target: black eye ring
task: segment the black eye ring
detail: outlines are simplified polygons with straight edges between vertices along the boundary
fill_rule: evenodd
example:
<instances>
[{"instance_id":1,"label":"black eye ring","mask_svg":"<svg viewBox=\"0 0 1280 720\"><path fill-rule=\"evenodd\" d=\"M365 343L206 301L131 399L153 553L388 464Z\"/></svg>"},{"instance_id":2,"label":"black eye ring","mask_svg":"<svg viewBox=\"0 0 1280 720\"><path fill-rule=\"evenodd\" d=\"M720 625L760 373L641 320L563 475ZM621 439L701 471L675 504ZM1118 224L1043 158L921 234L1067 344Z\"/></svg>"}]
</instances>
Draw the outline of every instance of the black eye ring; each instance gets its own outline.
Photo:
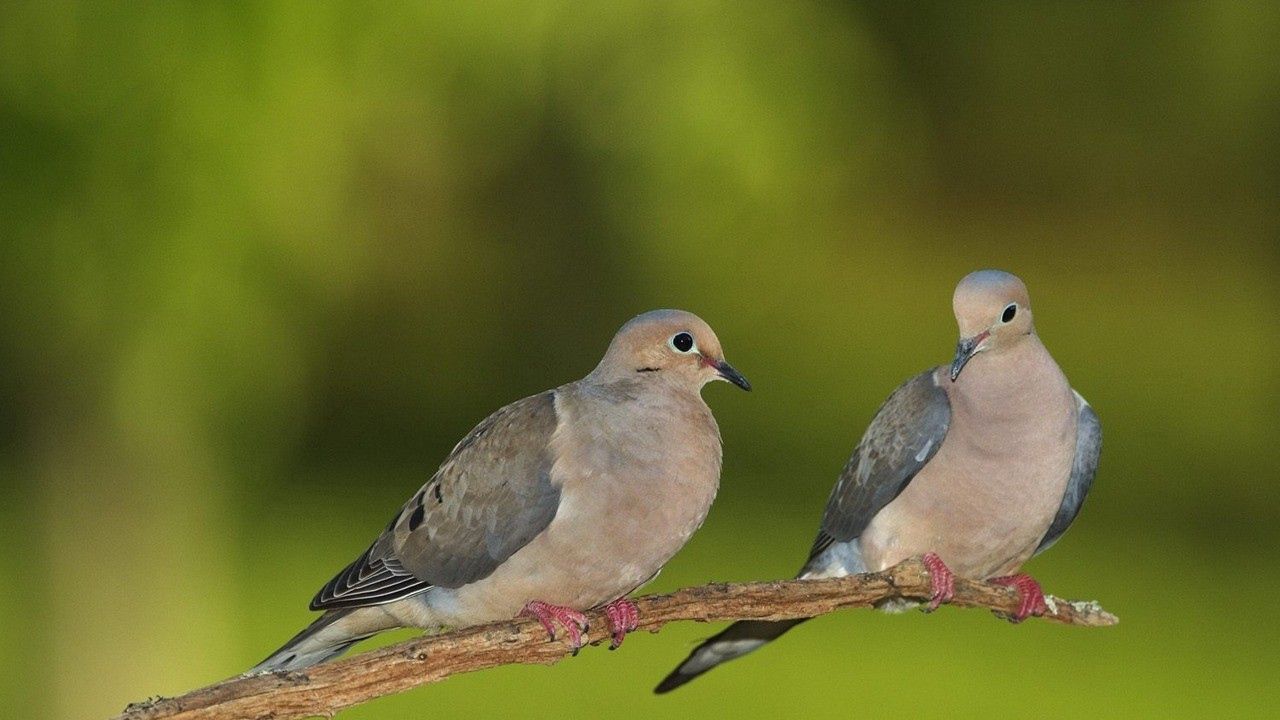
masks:
<instances>
[{"instance_id":1,"label":"black eye ring","mask_svg":"<svg viewBox=\"0 0 1280 720\"><path fill-rule=\"evenodd\" d=\"M688 353L693 349L695 344L692 335L687 332L680 332L673 336L670 341L671 347L681 353Z\"/></svg>"},{"instance_id":2,"label":"black eye ring","mask_svg":"<svg viewBox=\"0 0 1280 720\"><path fill-rule=\"evenodd\" d=\"M1001 317L1001 322L1006 323L1011 322L1014 318L1018 307L1016 303L1011 303L1005 308Z\"/></svg>"}]
</instances>

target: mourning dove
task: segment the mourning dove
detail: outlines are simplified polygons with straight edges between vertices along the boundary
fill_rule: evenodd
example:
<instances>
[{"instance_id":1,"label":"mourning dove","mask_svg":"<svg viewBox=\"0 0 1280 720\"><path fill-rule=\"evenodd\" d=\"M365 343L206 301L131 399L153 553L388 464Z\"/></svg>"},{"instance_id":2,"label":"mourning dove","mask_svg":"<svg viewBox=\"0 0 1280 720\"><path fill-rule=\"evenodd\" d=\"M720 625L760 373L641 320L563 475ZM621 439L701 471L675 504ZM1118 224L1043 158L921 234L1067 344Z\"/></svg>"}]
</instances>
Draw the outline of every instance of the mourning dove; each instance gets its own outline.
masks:
<instances>
[{"instance_id":1,"label":"mourning dove","mask_svg":"<svg viewBox=\"0 0 1280 720\"><path fill-rule=\"evenodd\" d=\"M951 598L955 573L968 578L987 579L1017 587L1022 599L1014 621L1045 611L1045 598L1038 584L1026 574L1015 574L1028 559L1052 545L1074 520L1091 485L1100 452L1101 434L1097 415L1069 383L1036 334L1027 290L1017 276L987 269L967 275L956 288L952 302L961 337L952 363L914 376L895 391L877 413L832 490L817 538L799 578L828 578L886 569L909 557L923 554L930 571L933 593L930 610ZM721 663L749 653L802 621L739 621L700 646L655 689L660 693L672 690Z\"/></svg>"},{"instance_id":2,"label":"mourning dove","mask_svg":"<svg viewBox=\"0 0 1280 720\"><path fill-rule=\"evenodd\" d=\"M309 606L325 614L249 672L299 669L327 660L375 633L398 627L432 629L464 627L528 614L538 619L554 640L556 623L563 627L574 650L581 646L587 621L581 611L605 605L615 647L636 624L636 608L623 597L655 576L703 522L717 490L721 465L721 442L717 424L699 392L708 381L725 380L749 391L749 382L725 361L717 336L703 320L683 310L657 310L636 317L620 328L598 366L586 378L515 402L490 415L457 444L431 479L399 510L368 549L320 590Z\"/></svg>"}]
</instances>

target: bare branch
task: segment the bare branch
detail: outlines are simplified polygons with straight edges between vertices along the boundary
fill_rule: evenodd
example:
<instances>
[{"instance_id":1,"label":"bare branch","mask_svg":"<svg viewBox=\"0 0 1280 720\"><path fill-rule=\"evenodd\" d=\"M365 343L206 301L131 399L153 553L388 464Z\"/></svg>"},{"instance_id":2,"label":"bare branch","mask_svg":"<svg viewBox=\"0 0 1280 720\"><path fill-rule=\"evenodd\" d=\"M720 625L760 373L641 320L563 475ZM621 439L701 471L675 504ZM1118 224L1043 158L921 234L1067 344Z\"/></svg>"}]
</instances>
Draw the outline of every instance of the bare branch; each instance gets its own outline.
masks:
<instances>
[{"instance_id":1,"label":"bare branch","mask_svg":"<svg viewBox=\"0 0 1280 720\"><path fill-rule=\"evenodd\" d=\"M332 715L342 709L459 674L510 664L552 664L567 656L567 645L549 641L538 621L521 618L412 640L298 672L282 672L235 678L173 698L161 698L133 704L113 720L226 720L242 718L270 718L277 720ZM682 619L703 622L749 619L778 620L818 616L844 608L867 607L892 599L923 600L930 596L929 572L918 559L912 559L886 571L830 580L799 580L734 584L714 584L637 598L641 628L656 633L664 624ZM1012 588L958 579L952 605L985 609L1011 616L1018 606L1018 594ZM1092 602L1071 602L1049 597L1050 610L1043 619L1065 624L1095 627L1114 625L1119 620ZM608 627L602 611L587 613L593 628ZM595 632L597 642L608 634Z\"/></svg>"}]
</instances>

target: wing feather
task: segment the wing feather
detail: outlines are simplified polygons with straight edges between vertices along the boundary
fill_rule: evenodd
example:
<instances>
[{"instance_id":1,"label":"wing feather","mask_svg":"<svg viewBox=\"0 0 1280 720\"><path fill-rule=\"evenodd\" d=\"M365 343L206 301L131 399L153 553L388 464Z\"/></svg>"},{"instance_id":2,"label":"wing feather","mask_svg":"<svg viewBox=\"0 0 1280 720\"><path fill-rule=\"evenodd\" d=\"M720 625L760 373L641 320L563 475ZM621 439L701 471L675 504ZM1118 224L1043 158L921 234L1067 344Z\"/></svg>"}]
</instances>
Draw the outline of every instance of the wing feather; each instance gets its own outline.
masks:
<instances>
[{"instance_id":1,"label":"wing feather","mask_svg":"<svg viewBox=\"0 0 1280 720\"><path fill-rule=\"evenodd\" d=\"M551 440L558 425L554 390L512 403L489 416L459 442L435 474L398 513L384 532L362 555L325 585L310 603L313 610L372 605L396 601L436 586L457 587L482 579L548 526L559 504L559 489L552 481L551 472L554 461Z\"/></svg>"},{"instance_id":2,"label":"wing feather","mask_svg":"<svg viewBox=\"0 0 1280 720\"><path fill-rule=\"evenodd\" d=\"M1062 501L1053 521L1035 552L1039 554L1054 544L1066 531L1077 516L1092 485L1100 457L1102 437L1100 422L1095 412L1079 393L1075 393L1077 399L1078 417L1076 447L1071 474Z\"/></svg>"},{"instance_id":3,"label":"wing feather","mask_svg":"<svg viewBox=\"0 0 1280 720\"><path fill-rule=\"evenodd\" d=\"M897 497L935 454L945 438L950 423L950 405L945 391L937 383L935 370L930 370L913 377L894 391L880 408L843 470L828 500L821 527L810 554L811 561L835 542L844 543L859 537L877 513Z\"/></svg>"}]
</instances>

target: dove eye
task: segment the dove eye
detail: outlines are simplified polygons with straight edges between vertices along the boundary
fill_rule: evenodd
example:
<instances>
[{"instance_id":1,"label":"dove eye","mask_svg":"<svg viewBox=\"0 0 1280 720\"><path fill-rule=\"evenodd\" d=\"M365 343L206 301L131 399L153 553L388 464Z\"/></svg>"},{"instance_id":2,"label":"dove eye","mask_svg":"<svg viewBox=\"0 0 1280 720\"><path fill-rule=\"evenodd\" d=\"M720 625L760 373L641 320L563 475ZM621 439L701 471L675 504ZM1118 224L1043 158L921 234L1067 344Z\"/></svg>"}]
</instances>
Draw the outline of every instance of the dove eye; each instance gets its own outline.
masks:
<instances>
[{"instance_id":1,"label":"dove eye","mask_svg":"<svg viewBox=\"0 0 1280 720\"><path fill-rule=\"evenodd\" d=\"M1007 323L1013 320L1017 311L1017 303L1010 303L1004 310L1000 320L1004 323Z\"/></svg>"},{"instance_id":2,"label":"dove eye","mask_svg":"<svg viewBox=\"0 0 1280 720\"><path fill-rule=\"evenodd\" d=\"M669 342L670 346L679 353L688 353L693 349L695 344L692 335L687 332L680 332L673 336Z\"/></svg>"}]
</instances>

